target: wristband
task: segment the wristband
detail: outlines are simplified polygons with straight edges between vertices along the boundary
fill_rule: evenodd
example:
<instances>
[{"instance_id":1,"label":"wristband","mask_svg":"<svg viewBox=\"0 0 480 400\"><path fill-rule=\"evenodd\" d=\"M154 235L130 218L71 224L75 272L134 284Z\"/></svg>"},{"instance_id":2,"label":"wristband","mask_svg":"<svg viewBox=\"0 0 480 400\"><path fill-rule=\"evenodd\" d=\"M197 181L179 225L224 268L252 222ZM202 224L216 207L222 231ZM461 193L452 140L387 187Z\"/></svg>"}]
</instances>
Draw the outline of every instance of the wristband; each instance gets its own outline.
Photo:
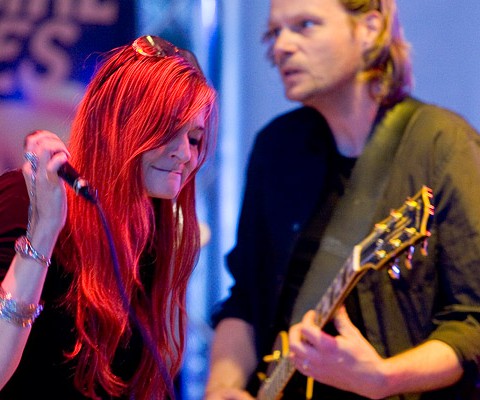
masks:
<instances>
[{"instance_id":1,"label":"wristband","mask_svg":"<svg viewBox=\"0 0 480 400\"><path fill-rule=\"evenodd\" d=\"M43 304L30 304L14 300L11 294L5 291L0 284L0 319L6 320L8 322L21 327L30 327L43 309Z\"/></svg>"},{"instance_id":2,"label":"wristband","mask_svg":"<svg viewBox=\"0 0 480 400\"><path fill-rule=\"evenodd\" d=\"M15 245L15 250L18 254L24 258L30 258L36 261L46 268L50 266L51 262L51 258L41 254L34 249L31 244L30 240L25 236L21 236L16 240Z\"/></svg>"}]
</instances>

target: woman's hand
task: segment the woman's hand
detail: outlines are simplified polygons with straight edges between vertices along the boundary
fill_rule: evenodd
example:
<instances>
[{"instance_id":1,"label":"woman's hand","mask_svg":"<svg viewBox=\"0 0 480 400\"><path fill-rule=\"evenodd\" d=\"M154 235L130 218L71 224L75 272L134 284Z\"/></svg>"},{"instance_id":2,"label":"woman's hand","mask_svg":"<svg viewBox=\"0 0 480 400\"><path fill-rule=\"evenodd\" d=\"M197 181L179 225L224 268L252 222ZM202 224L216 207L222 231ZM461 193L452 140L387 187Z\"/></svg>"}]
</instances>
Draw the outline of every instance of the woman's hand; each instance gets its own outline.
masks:
<instances>
[{"instance_id":1,"label":"woman's hand","mask_svg":"<svg viewBox=\"0 0 480 400\"><path fill-rule=\"evenodd\" d=\"M26 158L22 168L30 199L31 209L29 233L33 237L36 230L41 230L49 234L56 236L64 226L67 212L66 191L64 182L59 178L57 171L68 159L69 153L65 145L58 136L48 131L40 130L26 136L24 149Z\"/></svg>"}]
</instances>

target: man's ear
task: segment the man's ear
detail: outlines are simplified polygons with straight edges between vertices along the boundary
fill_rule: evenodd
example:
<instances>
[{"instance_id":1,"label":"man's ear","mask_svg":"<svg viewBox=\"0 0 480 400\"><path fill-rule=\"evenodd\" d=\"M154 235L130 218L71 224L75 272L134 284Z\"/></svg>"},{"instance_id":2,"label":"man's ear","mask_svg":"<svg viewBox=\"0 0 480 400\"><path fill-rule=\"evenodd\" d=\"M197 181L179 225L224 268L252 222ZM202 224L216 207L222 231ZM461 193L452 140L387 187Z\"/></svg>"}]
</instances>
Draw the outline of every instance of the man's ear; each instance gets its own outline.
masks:
<instances>
[{"instance_id":1,"label":"man's ear","mask_svg":"<svg viewBox=\"0 0 480 400\"><path fill-rule=\"evenodd\" d=\"M384 27L384 18L382 14L376 10L372 10L362 15L359 20L358 25L360 38L362 41L363 50L366 51L372 48L375 42L381 33Z\"/></svg>"}]
</instances>

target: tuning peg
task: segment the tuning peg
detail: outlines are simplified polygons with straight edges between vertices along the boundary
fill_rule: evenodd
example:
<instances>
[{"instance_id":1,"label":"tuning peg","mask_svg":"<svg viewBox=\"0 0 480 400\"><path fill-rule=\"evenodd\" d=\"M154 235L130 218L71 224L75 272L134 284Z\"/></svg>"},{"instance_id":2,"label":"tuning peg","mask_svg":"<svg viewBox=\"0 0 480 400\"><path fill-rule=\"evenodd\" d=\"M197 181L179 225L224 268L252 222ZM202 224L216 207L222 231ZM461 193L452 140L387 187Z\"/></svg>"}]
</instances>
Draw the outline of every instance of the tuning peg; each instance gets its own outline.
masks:
<instances>
[{"instance_id":1,"label":"tuning peg","mask_svg":"<svg viewBox=\"0 0 480 400\"><path fill-rule=\"evenodd\" d=\"M406 204L410 211L411 211L417 208L418 206L418 202L412 199L409 199L406 203Z\"/></svg>"},{"instance_id":2,"label":"tuning peg","mask_svg":"<svg viewBox=\"0 0 480 400\"><path fill-rule=\"evenodd\" d=\"M388 273L391 279L397 280L400 279L401 273L400 269L395 260L395 263L388 269Z\"/></svg>"},{"instance_id":3,"label":"tuning peg","mask_svg":"<svg viewBox=\"0 0 480 400\"><path fill-rule=\"evenodd\" d=\"M381 260L385 258L387 254L388 253L384 250L377 250L376 252L375 250L375 255L378 260Z\"/></svg>"},{"instance_id":4,"label":"tuning peg","mask_svg":"<svg viewBox=\"0 0 480 400\"><path fill-rule=\"evenodd\" d=\"M428 254L428 241L426 238L422 243L421 249L421 253L423 256L427 256Z\"/></svg>"},{"instance_id":5,"label":"tuning peg","mask_svg":"<svg viewBox=\"0 0 480 400\"><path fill-rule=\"evenodd\" d=\"M412 262L411 262L415 251L415 247L413 246L414 245L410 246L407 252L405 261L405 265L408 270L411 270L412 268Z\"/></svg>"},{"instance_id":6,"label":"tuning peg","mask_svg":"<svg viewBox=\"0 0 480 400\"><path fill-rule=\"evenodd\" d=\"M390 212L390 216L396 221L400 220L402 217L402 213L401 213L396 210L393 210Z\"/></svg>"},{"instance_id":7,"label":"tuning peg","mask_svg":"<svg viewBox=\"0 0 480 400\"><path fill-rule=\"evenodd\" d=\"M383 233L387 230L388 226L386 224L378 223L374 225L374 228L377 233Z\"/></svg>"}]
</instances>

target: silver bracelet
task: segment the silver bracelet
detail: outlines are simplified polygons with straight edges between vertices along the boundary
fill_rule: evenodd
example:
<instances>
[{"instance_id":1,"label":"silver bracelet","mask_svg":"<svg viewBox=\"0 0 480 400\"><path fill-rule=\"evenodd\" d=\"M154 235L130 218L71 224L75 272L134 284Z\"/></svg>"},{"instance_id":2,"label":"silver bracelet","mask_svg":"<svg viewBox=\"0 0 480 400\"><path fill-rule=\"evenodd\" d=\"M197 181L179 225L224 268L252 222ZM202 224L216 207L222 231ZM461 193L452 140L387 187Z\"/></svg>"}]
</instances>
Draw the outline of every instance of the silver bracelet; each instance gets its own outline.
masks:
<instances>
[{"instance_id":1,"label":"silver bracelet","mask_svg":"<svg viewBox=\"0 0 480 400\"><path fill-rule=\"evenodd\" d=\"M30 258L38 262L47 269L51 263L51 258L41 254L34 249L31 244L30 240L25 236L21 236L16 240L15 245L15 250L18 254L24 258Z\"/></svg>"},{"instance_id":2,"label":"silver bracelet","mask_svg":"<svg viewBox=\"0 0 480 400\"><path fill-rule=\"evenodd\" d=\"M28 221L26 235L27 239L31 239L31 235L30 233L32 225L32 220L34 216L33 211L32 202L34 201L36 193L36 173L38 168L38 164L39 160L37 155L33 152L26 152L23 157L30 163L32 171L31 176L31 187L29 193L30 197L30 201L28 211Z\"/></svg>"},{"instance_id":3,"label":"silver bracelet","mask_svg":"<svg viewBox=\"0 0 480 400\"><path fill-rule=\"evenodd\" d=\"M10 293L6 292L0 284L0 318L21 327L30 327L43 309L43 305L39 304L30 304L14 300Z\"/></svg>"}]
</instances>

